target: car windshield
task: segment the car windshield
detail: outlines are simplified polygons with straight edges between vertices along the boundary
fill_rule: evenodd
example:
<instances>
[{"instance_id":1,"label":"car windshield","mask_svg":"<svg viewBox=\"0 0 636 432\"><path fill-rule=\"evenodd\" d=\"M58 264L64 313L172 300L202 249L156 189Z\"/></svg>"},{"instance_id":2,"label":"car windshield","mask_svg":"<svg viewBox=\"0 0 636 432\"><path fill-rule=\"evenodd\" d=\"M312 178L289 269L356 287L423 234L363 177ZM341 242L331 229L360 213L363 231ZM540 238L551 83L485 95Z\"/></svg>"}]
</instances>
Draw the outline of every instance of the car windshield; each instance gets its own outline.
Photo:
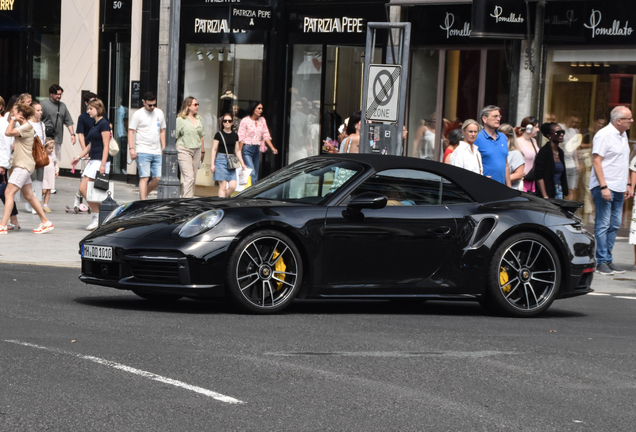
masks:
<instances>
[{"instance_id":1,"label":"car windshield","mask_svg":"<svg viewBox=\"0 0 636 432\"><path fill-rule=\"evenodd\" d=\"M239 198L257 198L299 202L311 204L322 204L335 192L342 187L363 170L362 166L348 161L334 161L334 159L310 159L301 161L282 169L239 194Z\"/></svg>"}]
</instances>

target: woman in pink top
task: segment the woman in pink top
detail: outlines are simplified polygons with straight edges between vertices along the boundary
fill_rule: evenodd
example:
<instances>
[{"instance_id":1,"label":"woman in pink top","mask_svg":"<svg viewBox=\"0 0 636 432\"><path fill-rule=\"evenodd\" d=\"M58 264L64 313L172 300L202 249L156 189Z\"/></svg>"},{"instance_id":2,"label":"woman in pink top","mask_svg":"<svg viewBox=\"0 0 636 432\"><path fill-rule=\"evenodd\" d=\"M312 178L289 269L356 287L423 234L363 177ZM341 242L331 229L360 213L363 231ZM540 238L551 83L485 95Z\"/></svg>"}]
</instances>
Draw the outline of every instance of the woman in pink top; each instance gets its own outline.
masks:
<instances>
[{"instance_id":1,"label":"woman in pink top","mask_svg":"<svg viewBox=\"0 0 636 432\"><path fill-rule=\"evenodd\" d=\"M539 147L535 139L536 136L539 131L539 124L536 118L532 117L527 117L522 120L520 127L515 128L515 132L517 137L517 144L522 148L525 159L524 175L527 175L529 171L533 168L535 158L539 150ZM535 182L528 181L524 179L524 192L535 192Z\"/></svg>"},{"instance_id":2,"label":"woman in pink top","mask_svg":"<svg viewBox=\"0 0 636 432\"><path fill-rule=\"evenodd\" d=\"M263 152L266 152L268 146L275 155L279 153L272 143L270 134L265 120L262 116L263 106L261 102L256 102L251 104L247 110L248 115L241 120L238 132L239 141L243 143L241 149L241 153L246 166L252 170L250 176L253 185L257 181L258 177L261 147L265 147Z\"/></svg>"}]
</instances>

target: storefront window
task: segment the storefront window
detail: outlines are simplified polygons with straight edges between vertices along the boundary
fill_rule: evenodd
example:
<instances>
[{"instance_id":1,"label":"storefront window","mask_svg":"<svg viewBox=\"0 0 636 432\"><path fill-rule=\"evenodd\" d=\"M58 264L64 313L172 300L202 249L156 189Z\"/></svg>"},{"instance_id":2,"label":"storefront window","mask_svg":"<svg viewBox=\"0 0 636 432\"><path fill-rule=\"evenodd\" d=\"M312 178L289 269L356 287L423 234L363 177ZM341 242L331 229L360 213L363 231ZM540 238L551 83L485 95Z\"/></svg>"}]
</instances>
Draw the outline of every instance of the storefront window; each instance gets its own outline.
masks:
<instances>
[{"instance_id":1,"label":"storefront window","mask_svg":"<svg viewBox=\"0 0 636 432\"><path fill-rule=\"evenodd\" d=\"M33 76L35 87L35 94L37 98L41 100L49 97L49 90L50 86L59 82L59 63L60 41L59 34L40 34L35 37L36 45L36 52L39 47L39 54L34 54L33 59Z\"/></svg>"},{"instance_id":2,"label":"storefront window","mask_svg":"<svg viewBox=\"0 0 636 432\"><path fill-rule=\"evenodd\" d=\"M636 99L636 50L615 51L599 50L551 50L548 55L543 121L560 123L566 132L563 146L570 193L567 198L584 202L584 208L578 211L585 224L594 223L594 205L588 188L592 166L591 154L593 138L596 132L609 123L611 110L617 106L625 106L633 110ZM624 204L623 226L629 227L631 217L632 199ZM635 148L636 133L632 127L628 133L631 149Z\"/></svg>"},{"instance_id":3,"label":"storefront window","mask_svg":"<svg viewBox=\"0 0 636 432\"><path fill-rule=\"evenodd\" d=\"M411 83L411 96L409 106L409 119L408 123L410 132L408 138L408 156L432 159L434 154L436 122L437 88L439 61L439 51L434 50L413 51L410 77Z\"/></svg>"},{"instance_id":4,"label":"storefront window","mask_svg":"<svg viewBox=\"0 0 636 432\"><path fill-rule=\"evenodd\" d=\"M238 121L246 115L245 111L251 102L260 100L262 96L263 52L263 45L252 44L187 44L185 58L184 96L194 96L200 104L199 112L206 133L204 143L206 150L211 150L214 134L219 130L218 119L224 114L230 112L236 116L235 128L238 128ZM206 151L205 160L197 175L196 185L210 186L214 184L211 168L210 153ZM267 118L267 106L263 115Z\"/></svg>"}]
</instances>

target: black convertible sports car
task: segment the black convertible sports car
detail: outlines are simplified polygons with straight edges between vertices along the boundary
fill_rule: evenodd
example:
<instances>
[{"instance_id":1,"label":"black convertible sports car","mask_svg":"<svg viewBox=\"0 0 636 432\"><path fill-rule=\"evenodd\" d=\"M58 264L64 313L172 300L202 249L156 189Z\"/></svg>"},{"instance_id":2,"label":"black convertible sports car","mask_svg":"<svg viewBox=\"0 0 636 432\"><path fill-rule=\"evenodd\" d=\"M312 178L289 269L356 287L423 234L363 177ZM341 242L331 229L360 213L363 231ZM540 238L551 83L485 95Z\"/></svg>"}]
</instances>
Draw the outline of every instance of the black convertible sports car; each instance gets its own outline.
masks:
<instances>
[{"instance_id":1,"label":"black convertible sports car","mask_svg":"<svg viewBox=\"0 0 636 432\"><path fill-rule=\"evenodd\" d=\"M102 226L81 241L82 269L80 279L86 283L128 290L149 300L175 300L182 297L199 298L228 297L245 311L256 313L280 312L296 298L367 299L443 299L474 300L497 313L525 317L541 314L557 299L589 293L595 267L595 241L573 214L579 203L562 200L544 200L509 188L493 180L453 166L413 158L373 155L331 155L307 158L279 170L233 198L212 198L139 201L123 205L111 213Z\"/></svg>"}]
</instances>

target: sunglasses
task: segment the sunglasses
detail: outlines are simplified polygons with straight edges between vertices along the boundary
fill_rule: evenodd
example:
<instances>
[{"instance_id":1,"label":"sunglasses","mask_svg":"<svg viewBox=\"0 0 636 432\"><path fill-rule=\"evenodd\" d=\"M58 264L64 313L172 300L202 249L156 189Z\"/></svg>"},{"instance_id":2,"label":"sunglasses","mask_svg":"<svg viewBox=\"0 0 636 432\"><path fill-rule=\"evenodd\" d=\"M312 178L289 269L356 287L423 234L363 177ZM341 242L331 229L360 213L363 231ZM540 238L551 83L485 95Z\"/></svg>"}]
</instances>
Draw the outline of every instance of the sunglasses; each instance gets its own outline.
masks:
<instances>
[{"instance_id":1,"label":"sunglasses","mask_svg":"<svg viewBox=\"0 0 636 432\"><path fill-rule=\"evenodd\" d=\"M147 103L147 106L150 107L157 107L157 103L151 104Z\"/></svg>"},{"instance_id":2,"label":"sunglasses","mask_svg":"<svg viewBox=\"0 0 636 432\"><path fill-rule=\"evenodd\" d=\"M553 132L554 135L563 135L566 133L564 132L566 131L563 130L559 131Z\"/></svg>"},{"instance_id":3,"label":"sunglasses","mask_svg":"<svg viewBox=\"0 0 636 432\"><path fill-rule=\"evenodd\" d=\"M195 106L199 106L199 103L194 103L196 104L192 104Z\"/></svg>"},{"instance_id":4,"label":"sunglasses","mask_svg":"<svg viewBox=\"0 0 636 432\"><path fill-rule=\"evenodd\" d=\"M221 122L226 123L231 123L234 121L225 119Z\"/></svg>"}]
</instances>

